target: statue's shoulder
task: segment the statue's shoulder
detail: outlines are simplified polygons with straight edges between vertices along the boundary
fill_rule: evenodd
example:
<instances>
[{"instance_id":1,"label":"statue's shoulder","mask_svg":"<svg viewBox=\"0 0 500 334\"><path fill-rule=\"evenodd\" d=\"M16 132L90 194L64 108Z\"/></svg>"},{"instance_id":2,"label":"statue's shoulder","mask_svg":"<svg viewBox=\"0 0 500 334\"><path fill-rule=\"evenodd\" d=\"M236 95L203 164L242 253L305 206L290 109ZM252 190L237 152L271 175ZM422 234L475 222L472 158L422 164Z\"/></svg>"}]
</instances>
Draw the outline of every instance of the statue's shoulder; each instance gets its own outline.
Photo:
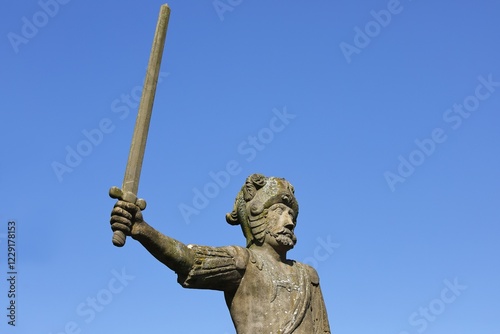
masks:
<instances>
[{"instance_id":1,"label":"statue's shoulder","mask_svg":"<svg viewBox=\"0 0 500 334\"><path fill-rule=\"evenodd\" d=\"M218 247L199 245L190 244L186 246L192 250L195 256L195 263L204 263L203 266L207 268L209 261L210 263L228 267L232 267L236 269L245 269L250 257L249 253L247 249L239 246L226 246Z\"/></svg>"},{"instance_id":2,"label":"statue's shoulder","mask_svg":"<svg viewBox=\"0 0 500 334\"><path fill-rule=\"evenodd\" d=\"M251 255L250 251L246 248L239 246L227 246L223 247L227 252L234 260L237 269L245 269L251 256Z\"/></svg>"},{"instance_id":3,"label":"statue's shoulder","mask_svg":"<svg viewBox=\"0 0 500 334\"><path fill-rule=\"evenodd\" d=\"M312 284L315 285L319 285L319 276L315 268L305 263L295 262L298 263L304 268L308 275Z\"/></svg>"}]
</instances>

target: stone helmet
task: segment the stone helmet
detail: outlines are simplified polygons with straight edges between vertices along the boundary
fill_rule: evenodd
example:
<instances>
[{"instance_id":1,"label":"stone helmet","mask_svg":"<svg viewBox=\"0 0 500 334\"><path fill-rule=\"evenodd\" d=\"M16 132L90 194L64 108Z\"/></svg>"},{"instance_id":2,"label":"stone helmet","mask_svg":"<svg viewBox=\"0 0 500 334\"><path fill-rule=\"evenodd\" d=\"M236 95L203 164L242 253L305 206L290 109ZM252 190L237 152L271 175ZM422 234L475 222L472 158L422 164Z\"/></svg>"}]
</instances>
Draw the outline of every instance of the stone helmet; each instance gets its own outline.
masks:
<instances>
[{"instance_id":1,"label":"stone helmet","mask_svg":"<svg viewBox=\"0 0 500 334\"><path fill-rule=\"evenodd\" d=\"M283 203L292 209L294 213L294 220L296 220L298 215L298 204L294 194L294 188L289 182L282 178L272 177L266 177L260 174L252 174L246 179L245 183L236 197L233 210L231 213L226 214L226 221L232 225L241 225L242 230L247 242L247 248L252 244L262 244L264 239L267 227L267 220L265 219L268 209L273 205L279 203Z\"/></svg>"}]
</instances>

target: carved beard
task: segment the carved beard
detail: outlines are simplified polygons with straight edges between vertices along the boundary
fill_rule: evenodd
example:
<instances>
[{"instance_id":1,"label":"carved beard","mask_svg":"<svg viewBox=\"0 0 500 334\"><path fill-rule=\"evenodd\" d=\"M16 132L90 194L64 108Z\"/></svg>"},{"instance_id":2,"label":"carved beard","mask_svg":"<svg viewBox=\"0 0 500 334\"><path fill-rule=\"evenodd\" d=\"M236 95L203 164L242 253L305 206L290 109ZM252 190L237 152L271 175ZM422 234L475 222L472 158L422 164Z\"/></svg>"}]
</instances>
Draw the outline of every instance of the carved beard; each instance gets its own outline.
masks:
<instances>
[{"instance_id":1,"label":"carved beard","mask_svg":"<svg viewBox=\"0 0 500 334\"><path fill-rule=\"evenodd\" d=\"M270 236L274 237L279 244L293 248L296 244L297 240L296 236L289 230L285 228L284 228L276 233L273 233L267 230L267 232Z\"/></svg>"}]
</instances>

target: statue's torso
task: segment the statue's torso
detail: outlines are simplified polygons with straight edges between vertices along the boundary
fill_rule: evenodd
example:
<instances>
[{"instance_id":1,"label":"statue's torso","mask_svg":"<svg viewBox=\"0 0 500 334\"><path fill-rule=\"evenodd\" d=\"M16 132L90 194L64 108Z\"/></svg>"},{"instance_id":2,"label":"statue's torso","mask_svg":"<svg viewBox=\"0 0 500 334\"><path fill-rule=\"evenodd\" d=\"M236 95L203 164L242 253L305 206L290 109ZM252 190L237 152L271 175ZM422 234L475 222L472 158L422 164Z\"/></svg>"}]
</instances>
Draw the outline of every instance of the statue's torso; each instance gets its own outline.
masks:
<instances>
[{"instance_id":1,"label":"statue's torso","mask_svg":"<svg viewBox=\"0 0 500 334\"><path fill-rule=\"evenodd\" d=\"M312 267L293 261L282 262L273 259L266 253L236 246L219 247L197 246L192 246L195 256L194 264L187 275L179 275L178 280L182 286L188 288L211 289L223 291L237 334L326 334L330 332L325 306L319 285L319 279L316 272Z\"/></svg>"},{"instance_id":2,"label":"statue's torso","mask_svg":"<svg viewBox=\"0 0 500 334\"><path fill-rule=\"evenodd\" d=\"M305 266L293 261L286 263L272 261L264 256L251 251L249 261L239 286L234 292L226 292L226 299L238 334L276 333L313 334L313 322L311 308L312 284L310 276Z\"/></svg>"}]
</instances>

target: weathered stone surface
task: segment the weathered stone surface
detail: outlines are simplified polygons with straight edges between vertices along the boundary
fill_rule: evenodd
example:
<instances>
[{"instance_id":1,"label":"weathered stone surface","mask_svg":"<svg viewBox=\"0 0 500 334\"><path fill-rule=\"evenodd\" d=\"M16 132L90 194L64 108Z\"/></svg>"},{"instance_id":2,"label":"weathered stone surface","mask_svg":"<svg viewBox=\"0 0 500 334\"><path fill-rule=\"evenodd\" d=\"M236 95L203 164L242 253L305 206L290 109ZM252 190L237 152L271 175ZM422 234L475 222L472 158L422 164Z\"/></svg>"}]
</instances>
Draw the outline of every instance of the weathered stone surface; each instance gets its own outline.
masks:
<instances>
[{"instance_id":1,"label":"weathered stone surface","mask_svg":"<svg viewBox=\"0 0 500 334\"><path fill-rule=\"evenodd\" d=\"M186 288L210 289L223 291L237 334L277 333L284 334L307 334L330 333L329 323L317 273L315 269L308 265L286 259L287 252L295 246L297 240L294 232L298 214L298 206L292 185L285 179L254 174L249 176L236 198L233 211L226 215L226 221L232 225L240 225L246 240L246 248L237 246L215 247L195 245L186 245L157 231L143 220L141 210L134 204L122 201L117 202L112 212L111 222L113 231L121 231L137 240L154 256L161 262L177 273L179 283Z\"/></svg>"}]
</instances>

